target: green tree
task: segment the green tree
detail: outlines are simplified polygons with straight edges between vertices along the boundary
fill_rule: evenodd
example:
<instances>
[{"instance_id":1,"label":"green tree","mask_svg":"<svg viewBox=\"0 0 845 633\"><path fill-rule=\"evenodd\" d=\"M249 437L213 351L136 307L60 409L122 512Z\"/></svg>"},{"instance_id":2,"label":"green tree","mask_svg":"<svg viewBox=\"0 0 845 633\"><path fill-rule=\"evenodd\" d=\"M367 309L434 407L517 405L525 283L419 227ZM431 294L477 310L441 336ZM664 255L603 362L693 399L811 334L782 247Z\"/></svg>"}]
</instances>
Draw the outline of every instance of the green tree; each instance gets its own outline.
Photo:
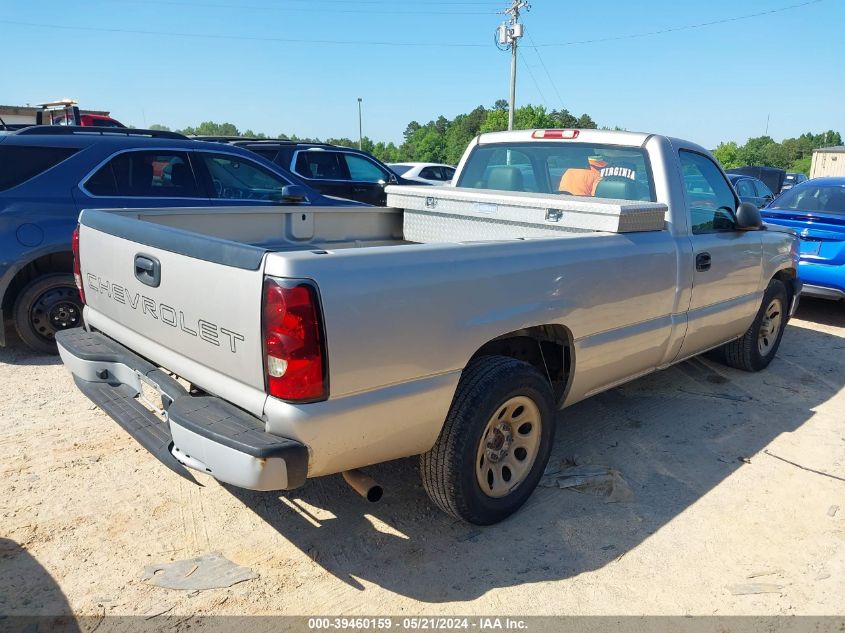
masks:
<instances>
[{"instance_id":1,"label":"green tree","mask_svg":"<svg viewBox=\"0 0 845 633\"><path fill-rule=\"evenodd\" d=\"M153 124L147 129L158 131L172 131L170 130L172 129L165 125L161 124Z\"/></svg>"},{"instance_id":2,"label":"green tree","mask_svg":"<svg viewBox=\"0 0 845 633\"><path fill-rule=\"evenodd\" d=\"M177 130L185 135L207 136L239 136L240 134L237 127L231 123L218 123L210 121L201 122L197 127L187 127L182 130Z\"/></svg>"},{"instance_id":3,"label":"green tree","mask_svg":"<svg viewBox=\"0 0 845 633\"><path fill-rule=\"evenodd\" d=\"M721 164L724 169L729 169L741 166L738 155L738 144L734 141L720 143L713 152L714 156Z\"/></svg>"}]
</instances>

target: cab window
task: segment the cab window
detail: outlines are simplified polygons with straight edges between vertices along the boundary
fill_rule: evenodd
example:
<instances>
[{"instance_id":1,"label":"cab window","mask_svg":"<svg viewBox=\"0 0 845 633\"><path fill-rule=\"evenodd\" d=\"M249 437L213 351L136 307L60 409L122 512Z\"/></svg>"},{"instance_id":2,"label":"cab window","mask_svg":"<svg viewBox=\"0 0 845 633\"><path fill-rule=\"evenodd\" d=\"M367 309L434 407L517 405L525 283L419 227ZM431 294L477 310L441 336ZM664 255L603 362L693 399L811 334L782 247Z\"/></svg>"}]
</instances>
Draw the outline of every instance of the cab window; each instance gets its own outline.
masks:
<instances>
[{"instance_id":1,"label":"cab window","mask_svg":"<svg viewBox=\"0 0 845 633\"><path fill-rule=\"evenodd\" d=\"M650 165L642 148L576 142L522 142L479 145L470 155L461 173L457 186L523 192L533 192L642 201L655 201Z\"/></svg>"},{"instance_id":2,"label":"cab window","mask_svg":"<svg viewBox=\"0 0 845 633\"><path fill-rule=\"evenodd\" d=\"M735 226L734 212L736 207L736 199L732 189L716 164L704 155L681 149L679 156L685 185L687 204L691 220L692 234L734 230Z\"/></svg>"}]
</instances>

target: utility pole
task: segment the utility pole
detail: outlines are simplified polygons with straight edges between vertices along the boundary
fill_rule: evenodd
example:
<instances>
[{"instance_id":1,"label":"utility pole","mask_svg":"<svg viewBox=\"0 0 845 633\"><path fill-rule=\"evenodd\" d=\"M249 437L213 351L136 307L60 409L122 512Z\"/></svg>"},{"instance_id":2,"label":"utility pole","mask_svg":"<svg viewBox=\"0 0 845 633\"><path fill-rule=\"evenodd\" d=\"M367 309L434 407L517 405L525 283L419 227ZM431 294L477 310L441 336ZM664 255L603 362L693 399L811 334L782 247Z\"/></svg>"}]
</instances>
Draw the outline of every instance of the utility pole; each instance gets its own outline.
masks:
<instances>
[{"instance_id":1,"label":"utility pole","mask_svg":"<svg viewBox=\"0 0 845 633\"><path fill-rule=\"evenodd\" d=\"M360 150L362 150L362 144L363 146L362 139L363 139L362 134L362 98L358 96L357 102L358 101L359 126L359 141L358 145Z\"/></svg>"},{"instance_id":2,"label":"utility pole","mask_svg":"<svg viewBox=\"0 0 845 633\"><path fill-rule=\"evenodd\" d=\"M532 5L526 0L511 0L511 6L500 13L508 16L507 20L501 24L497 30L496 42L501 51L510 48L511 54L508 130L512 130L514 123L516 88L517 57L518 41L524 34L524 25L519 22L521 11L529 11Z\"/></svg>"}]
</instances>

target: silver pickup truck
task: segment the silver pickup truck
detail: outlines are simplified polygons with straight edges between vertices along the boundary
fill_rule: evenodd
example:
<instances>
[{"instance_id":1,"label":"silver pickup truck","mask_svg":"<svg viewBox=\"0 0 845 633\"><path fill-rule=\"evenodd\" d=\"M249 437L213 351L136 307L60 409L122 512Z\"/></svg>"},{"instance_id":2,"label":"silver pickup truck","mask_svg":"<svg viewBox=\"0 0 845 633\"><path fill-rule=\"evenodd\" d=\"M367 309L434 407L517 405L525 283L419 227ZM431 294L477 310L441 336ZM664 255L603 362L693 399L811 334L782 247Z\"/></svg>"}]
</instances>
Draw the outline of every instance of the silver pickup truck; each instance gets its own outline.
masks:
<instances>
[{"instance_id":1,"label":"silver pickup truck","mask_svg":"<svg viewBox=\"0 0 845 633\"><path fill-rule=\"evenodd\" d=\"M59 353L81 390L170 468L190 478L189 468L236 486L261 490L295 489L313 477L341 473L360 491L376 498L378 491L357 468L418 454L423 484L433 502L456 517L481 525L499 521L520 507L538 484L552 448L557 409L708 350L733 367L755 372L770 364L799 296L798 242L794 234L763 225L755 207L740 202L720 167L703 147L659 135L587 130L532 130L481 135L466 149L451 191L537 198L538 204L638 204L664 209L665 218L655 230L624 232L578 230L553 236L414 241L405 234L402 208L247 207L82 211L75 240L77 280L85 303L85 328L58 334Z\"/></svg>"}]
</instances>

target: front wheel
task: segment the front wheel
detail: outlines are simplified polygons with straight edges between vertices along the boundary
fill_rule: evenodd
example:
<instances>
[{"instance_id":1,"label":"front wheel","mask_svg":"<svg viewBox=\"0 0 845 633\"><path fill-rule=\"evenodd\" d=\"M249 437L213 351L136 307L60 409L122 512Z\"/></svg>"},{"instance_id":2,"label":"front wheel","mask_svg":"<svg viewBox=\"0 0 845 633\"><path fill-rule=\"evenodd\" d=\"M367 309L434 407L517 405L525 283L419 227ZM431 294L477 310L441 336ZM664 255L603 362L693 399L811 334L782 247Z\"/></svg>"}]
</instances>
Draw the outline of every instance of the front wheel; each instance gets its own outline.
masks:
<instances>
[{"instance_id":1,"label":"front wheel","mask_svg":"<svg viewBox=\"0 0 845 633\"><path fill-rule=\"evenodd\" d=\"M554 439L555 421L554 397L547 378L530 364L507 357L485 356L472 361L464 371L441 433L432 449L421 456L420 465L424 488L434 503L449 514L474 524L487 525L500 521L519 509L536 487L548 461Z\"/></svg>"},{"instance_id":2,"label":"front wheel","mask_svg":"<svg viewBox=\"0 0 845 633\"><path fill-rule=\"evenodd\" d=\"M769 283L760 308L751 326L742 337L723 346L722 351L722 358L727 365L747 371L759 371L767 367L774 357L780 344L788 319L788 295L785 285L780 280L774 279Z\"/></svg>"},{"instance_id":3,"label":"front wheel","mask_svg":"<svg viewBox=\"0 0 845 633\"><path fill-rule=\"evenodd\" d=\"M55 333L61 330L81 326L83 321L82 316L83 305L72 274L46 274L33 280L22 289L14 305L14 315L15 327L22 341L34 351L49 354L56 354Z\"/></svg>"}]
</instances>

